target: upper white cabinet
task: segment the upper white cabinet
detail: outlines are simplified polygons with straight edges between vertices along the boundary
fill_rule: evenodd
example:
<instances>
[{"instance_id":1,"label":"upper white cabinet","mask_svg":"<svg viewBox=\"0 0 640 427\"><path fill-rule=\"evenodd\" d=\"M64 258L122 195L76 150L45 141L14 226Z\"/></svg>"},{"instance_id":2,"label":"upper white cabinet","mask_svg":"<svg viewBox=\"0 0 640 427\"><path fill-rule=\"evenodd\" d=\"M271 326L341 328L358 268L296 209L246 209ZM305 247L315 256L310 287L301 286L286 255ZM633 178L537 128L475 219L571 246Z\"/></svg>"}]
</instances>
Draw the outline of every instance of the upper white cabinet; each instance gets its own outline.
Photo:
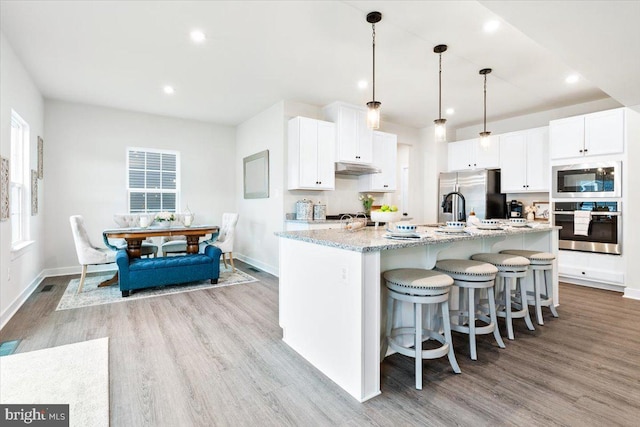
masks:
<instances>
[{"instance_id":1,"label":"upper white cabinet","mask_svg":"<svg viewBox=\"0 0 640 427\"><path fill-rule=\"evenodd\" d=\"M549 145L548 132L548 126L504 134L499 136L500 151L501 193L548 192L550 187L549 177L550 175L548 149Z\"/></svg>"},{"instance_id":2,"label":"upper white cabinet","mask_svg":"<svg viewBox=\"0 0 640 427\"><path fill-rule=\"evenodd\" d=\"M336 102L324 107L323 111L326 120L334 122L336 126L336 141L335 162L346 162L366 164L372 164L373 160L373 131L367 127L366 118L367 112L366 108L362 108L346 104L340 102Z\"/></svg>"},{"instance_id":3,"label":"upper white cabinet","mask_svg":"<svg viewBox=\"0 0 640 427\"><path fill-rule=\"evenodd\" d=\"M448 171L454 171L497 168L500 167L500 154L499 141L497 136L492 136L489 141L489 147L481 147L479 138L477 138L448 143Z\"/></svg>"},{"instance_id":4,"label":"upper white cabinet","mask_svg":"<svg viewBox=\"0 0 640 427\"><path fill-rule=\"evenodd\" d=\"M396 174L397 152L397 135L377 131L373 131L373 165L377 168L381 170L381 173L362 175L359 178L359 191L364 192L391 192L396 190Z\"/></svg>"},{"instance_id":5,"label":"upper white cabinet","mask_svg":"<svg viewBox=\"0 0 640 427\"><path fill-rule=\"evenodd\" d=\"M550 122L550 154L552 160L569 158L624 153L624 109L620 108L579 116L556 120Z\"/></svg>"},{"instance_id":6,"label":"upper white cabinet","mask_svg":"<svg viewBox=\"0 0 640 427\"><path fill-rule=\"evenodd\" d=\"M288 189L331 190L335 188L334 156L335 148L335 127L333 123L302 117L295 117L288 122Z\"/></svg>"}]
</instances>

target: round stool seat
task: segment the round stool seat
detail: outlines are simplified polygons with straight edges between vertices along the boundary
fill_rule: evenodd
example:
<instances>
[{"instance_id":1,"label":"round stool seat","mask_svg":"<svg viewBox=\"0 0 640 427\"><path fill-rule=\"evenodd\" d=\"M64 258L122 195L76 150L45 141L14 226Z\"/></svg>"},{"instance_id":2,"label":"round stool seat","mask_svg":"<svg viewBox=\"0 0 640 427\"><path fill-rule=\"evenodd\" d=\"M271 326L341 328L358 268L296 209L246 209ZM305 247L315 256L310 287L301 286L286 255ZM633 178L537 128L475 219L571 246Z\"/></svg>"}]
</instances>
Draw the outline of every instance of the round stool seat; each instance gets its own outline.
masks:
<instances>
[{"instance_id":1,"label":"round stool seat","mask_svg":"<svg viewBox=\"0 0 640 427\"><path fill-rule=\"evenodd\" d=\"M500 271L525 271L530 264L530 261L526 258L521 256L499 253L480 253L472 255L472 260L480 261L492 264Z\"/></svg>"},{"instance_id":2,"label":"round stool seat","mask_svg":"<svg viewBox=\"0 0 640 427\"><path fill-rule=\"evenodd\" d=\"M504 254L509 254L524 257L528 259L532 265L539 264L550 264L556 258L552 253L536 251L526 250L504 250L499 253Z\"/></svg>"},{"instance_id":3,"label":"round stool seat","mask_svg":"<svg viewBox=\"0 0 640 427\"><path fill-rule=\"evenodd\" d=\"M496 294L497 316L504 317L507 329L507 335L510 340L514 339L513 319L523 318L529 330L534 330L528 310L526 288L520 280L525 277L530 266L530 262L527 258L517 255L502 253L479 253L471 256L471 259L491 263L497 267L499 271L497 275L496 284ZM512 296L512 286L515 291L515 301ZM515 303L516 308L511 307Z\"/></svg>"},{"instance_id":4,"label":"round stool seat","mask_svg":"<svg viewBox=\"0 0 640 427\"><path fill-rule=\"evenodd\" d=\"M449 275L435 271L416 268L403 268L386 271L383 275L388 289L386 331L386 345L397 352L415 359L415 376L417 389L422 389L422 360L427 359L433 359L448 356L451 367L455 373L461 373L460 369L455 358L451 334L450 315L448 305L449 293L454 281ZM413 304L414 324L410 326L402 324L394 325L396 302ZM423 340L434 340L440 343L439 347L423 351ZM433 313L433 317L423 326L423 307ZM381 361L384 357L387 349L383 344L381 351ZM399 316L399 324L404 322L403 316Z\"/></svg>"},{"instance_id":5,"label":"round stool seat","mask_svg":"<svg viewBox=\"0 0 640 427\"><path fill-rule=\"evenodd\" d=\"M413 295L439 295L450 292L448 288L453 284L453 279L447 275L436 271L413 268L402 268L388 271L384 273L387 288L396 292Z\"/></svg>"},{"instance_id":6,"label":"round stool seat","mask_svg":"<svg viewBox=\"0 0 640 427\"><path fill-rule=\"evenodd\" d=\"M533 303L536 309L537 324L542 325L544 324L542 312L542 307L548 307L554 317L559 317L553 302L553 284L550 276L553 269L553 262L556 258L554 254L546 252L526 250L504 250L500 253L522 256L529 259L533 273Z\"/></svg>"},{"instance_id":7,"label":"round stool seat","mask_svg":"<svg viewBox=\"0 0 640 427\"><path fill-rule=\"evenodd\" d=\"M441 260L436 262L436 269L446 273L451 276L454 280L463 280L469 282L483 282L493 280L498 272L498 270L494 265L484 262L472 260L454 259L450 259L448 260Z\"/></svg>"}]
</instances>

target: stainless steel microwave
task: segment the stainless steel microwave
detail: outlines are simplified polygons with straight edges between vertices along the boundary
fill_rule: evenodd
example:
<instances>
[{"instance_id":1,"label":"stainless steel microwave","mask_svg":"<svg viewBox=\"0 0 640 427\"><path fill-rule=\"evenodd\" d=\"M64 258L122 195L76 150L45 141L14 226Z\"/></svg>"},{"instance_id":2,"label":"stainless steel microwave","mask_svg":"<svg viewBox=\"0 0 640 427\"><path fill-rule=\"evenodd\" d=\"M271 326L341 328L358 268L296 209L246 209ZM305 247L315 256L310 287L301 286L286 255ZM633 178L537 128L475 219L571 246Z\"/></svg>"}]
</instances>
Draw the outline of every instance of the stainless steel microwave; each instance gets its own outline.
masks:
<instances>
[{"instance_id":1,"label":"stainless steel microwave","mask_svg":"<svg viewBox=\"0 0 640 427\"><path fill-rule=\"evenodd\" d=\"M557 198L617 198L622 197L622 174L620 161L608 161L604 162L554 166L552 168L552 197Z\"/></svg>"}]
</instances>

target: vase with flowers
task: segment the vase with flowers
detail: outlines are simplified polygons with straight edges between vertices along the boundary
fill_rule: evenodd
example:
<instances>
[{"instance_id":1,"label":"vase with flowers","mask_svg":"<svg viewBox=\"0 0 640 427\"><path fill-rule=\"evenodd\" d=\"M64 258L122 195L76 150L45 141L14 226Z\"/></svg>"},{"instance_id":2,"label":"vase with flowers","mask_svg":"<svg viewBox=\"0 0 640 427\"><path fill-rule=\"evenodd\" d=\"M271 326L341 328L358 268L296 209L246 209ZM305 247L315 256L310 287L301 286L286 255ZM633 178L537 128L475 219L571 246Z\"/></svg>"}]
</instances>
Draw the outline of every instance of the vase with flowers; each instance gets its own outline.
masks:
<instances>
[{"instance_id":1,"label":"vase with flowers","mask_svg":"<svg viewBox=\"0 0 640 427\"><path fill-rule=\"evenodd\" d=\"M155 222L161 227L166 228L170 227L171 223L175 220L175 215L171 212L160 212L156 214L155 218Z\"/></svg>"},{"instance_id":2,"label":"vase with flowers","mask_svg":"<svg viewBox=\"0 0 640 427\"><path fill-rule=\"evenodd\" d=\"M365 214L370 215L371 211L371 208L375 199L372 195L368 194L364 195L364 194L359 195L359 199L362 203Z\"/></svg>"},{"instance_id":3,"label":"vase with flowers","mask_svg":"<svg viewBox=\"0 0 640 427\"><path fill-rule=\"evenodd\" d=\"M529 221L534 221L535 219L535 208L532 206L527 206L524 208L526 215L526 219Z\"/></svg>"}]
</instances>

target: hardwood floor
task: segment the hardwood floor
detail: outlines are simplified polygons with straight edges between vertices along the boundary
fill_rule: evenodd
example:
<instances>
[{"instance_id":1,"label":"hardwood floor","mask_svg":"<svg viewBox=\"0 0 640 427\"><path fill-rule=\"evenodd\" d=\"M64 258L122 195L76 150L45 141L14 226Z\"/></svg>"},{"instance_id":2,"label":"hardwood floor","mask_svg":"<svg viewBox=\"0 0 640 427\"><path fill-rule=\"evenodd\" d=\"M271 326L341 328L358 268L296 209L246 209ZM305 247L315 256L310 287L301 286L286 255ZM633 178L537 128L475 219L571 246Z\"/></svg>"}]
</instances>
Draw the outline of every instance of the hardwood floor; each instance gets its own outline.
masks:
<instances>
[{"instance_id":1,"label":"hardwood floor","mask_svg":"<svg viewBox=\"0 0 640 427\"><path fill-rule=\"evenodd\" d=\"M360 405L282 342L278 321L278 279L268 274L249 270L240 260L235 266L261 280L253 283L57 312L55 308L71 276L47 278L0 333L0 341L22 339L17 353L110 336L110 401L112 426L312 425L377 426L417 425L426 426L487 426L502 425L637 426L640 419L640 302L622 298L619 293L561 284L559 319L553 319L545 309L545 325L528 332L522 321L515 321L515 341L506 340L507 349L499 349L491 336L478 337L478 362L470 361L466 336L454 334L455 347L462 374L453 374L446 358L424 362L424 390L415 390L413 359L395 354L381 364L382 395ZM39 292L46 285L54 285L50 292Z\"/></svg>"}]
</instances>

